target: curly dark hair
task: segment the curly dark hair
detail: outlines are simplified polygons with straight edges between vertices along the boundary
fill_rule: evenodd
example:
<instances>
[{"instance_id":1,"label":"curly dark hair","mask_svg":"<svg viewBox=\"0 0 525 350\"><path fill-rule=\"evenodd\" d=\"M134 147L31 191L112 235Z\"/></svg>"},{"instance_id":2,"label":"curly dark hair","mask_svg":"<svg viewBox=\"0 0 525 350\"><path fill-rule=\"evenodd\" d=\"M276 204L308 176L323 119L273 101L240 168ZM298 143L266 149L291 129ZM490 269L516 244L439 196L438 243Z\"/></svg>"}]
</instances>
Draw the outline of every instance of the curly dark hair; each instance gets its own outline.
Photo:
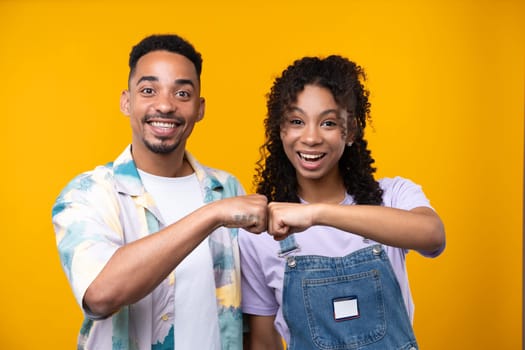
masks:
<instances>
[{"instance_id":1,"label":"curly dark hair","mask_svg":"<svg viewBox=\"0 0 525 350\"><path fill-rule=\"evenodd\" d=\"M200 53L196 51L192 44L180 36L173 34L163 34L159 35L151 35L143 39L136 45L131 50L129 58L129 66L130 70L129 75L129 79L133 76L138 60L143 56L153 51L163 50L182 55L188 59L194 64L199 82L202 69L202 58Z\"/></svg>"},{"instance_id":2,"label":"curly dark hair","mask_svg":"<svg viewBox=\"0 0 525 350\"><path fill-rule=\"evenodd\" d=\"M370 113L369 92L364 88L363 83L366 79L364 71L361 67L343 57L336 55L332 55L325 58L313 57L305 57L298 60L284 70L281 76L276 78L267 98L267 116L264 121L266 142L260 147L261 157L257 163L254 183L257 193L266 195L269 201L290 202L299 202L298 191L298 185L295 169L285 154L280 135L284 115L293 103L297 102L297 96L304 89L305 85L314 85L330 90L337 104L348 112L348 125L346 129L354 135L354 143L350 146L346 146L342 156L339 162L339 166L345 187L356 203L378 205L382 203L383 191L372 174L377 170L371 165L375 162L367 148L367 142L364 138L364 131L367 121L371 120Z\"/></svg>"}]
</instances>

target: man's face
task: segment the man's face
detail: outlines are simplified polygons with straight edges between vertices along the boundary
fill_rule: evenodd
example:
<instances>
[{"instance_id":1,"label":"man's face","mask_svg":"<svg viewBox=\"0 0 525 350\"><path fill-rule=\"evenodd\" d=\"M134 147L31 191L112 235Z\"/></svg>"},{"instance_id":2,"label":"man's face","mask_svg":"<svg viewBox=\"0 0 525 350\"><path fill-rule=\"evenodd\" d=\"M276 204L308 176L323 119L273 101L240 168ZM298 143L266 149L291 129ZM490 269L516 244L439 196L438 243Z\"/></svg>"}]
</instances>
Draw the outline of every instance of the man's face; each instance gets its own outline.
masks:
<instances>
[{"instance_id":1,"label":"man's face","mask_svg":"<svg viewBox=\"0 0 525 350\"><path fill-rule=\"evenodd\" d=\"M150 152L157 154L169 154L175 151L184 152L186 142L196 122L202 119L204 112L204 100L200 96L200 86L194 64L184 56L166 51L153 51L143 56L138 60L134 74L129 79L129 90L123 92L121 98L121 111L129 117L132 130L132 147L134 155L139 153L144 154Z\"/></svg>"}]
</instances>

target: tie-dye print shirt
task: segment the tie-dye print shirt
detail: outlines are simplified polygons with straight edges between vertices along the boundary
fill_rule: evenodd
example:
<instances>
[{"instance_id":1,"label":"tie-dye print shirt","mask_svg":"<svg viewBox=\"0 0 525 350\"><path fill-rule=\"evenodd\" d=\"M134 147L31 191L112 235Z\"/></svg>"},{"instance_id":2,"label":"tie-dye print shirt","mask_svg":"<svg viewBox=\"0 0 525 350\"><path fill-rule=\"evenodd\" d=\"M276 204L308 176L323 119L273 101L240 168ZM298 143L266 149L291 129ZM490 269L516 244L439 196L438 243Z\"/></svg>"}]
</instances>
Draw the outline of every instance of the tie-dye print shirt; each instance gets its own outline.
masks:
<instances>
[{"instance_id":1,"label":"tie-dye print shirt","mask_svg":"<svg viewBox=\"0 0 525 350\"><path fill-rule=\"evenodd\" d=\"M70 182L57 199L53 209L53 221L61 263L78 303L81 307L85 291L118 248L128 243L158 231L165 226L152 198L144 189L129 147L113 162L80 175ZM174 349L174 317L167 317L174 314L175 277L173 271L154 291L135 304L123 307L109 318L99 319L83 307L85 318L78 338L78 349L111 349L115 350ZM237 230L221 227L209 234L209 244L213 263L222 349L242 349L242 316L240 308L240 275ZM186 157L194 169L200 184L203 201L207 203L220 199L245 194L238 180L226 172L202 166L187 152Z\"/></svg>"}]
</instances>

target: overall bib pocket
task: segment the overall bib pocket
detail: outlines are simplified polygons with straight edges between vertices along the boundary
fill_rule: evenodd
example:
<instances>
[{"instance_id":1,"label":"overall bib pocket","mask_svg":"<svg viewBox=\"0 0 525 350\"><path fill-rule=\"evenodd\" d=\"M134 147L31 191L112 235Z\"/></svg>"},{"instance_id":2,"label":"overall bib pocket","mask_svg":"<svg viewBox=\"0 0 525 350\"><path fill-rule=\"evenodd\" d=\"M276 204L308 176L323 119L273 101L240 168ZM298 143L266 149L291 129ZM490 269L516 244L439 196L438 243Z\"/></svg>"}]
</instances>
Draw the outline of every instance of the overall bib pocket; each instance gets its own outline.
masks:
<instances>
[{"instance_id":1,"label":"overall bib pocket","mask_svg":"<svg viewBox=\"0 0 525 350\"><path fill-rule=\"evenodd\" d=\"M312 340L319 348L328 349L355 349L379 341L386 334L385 305L379 271L373 269L368 271L352 274L333 277L311 279L306 278L302 280L302 286L305 309Z\"/></svg>"}]
</instances>

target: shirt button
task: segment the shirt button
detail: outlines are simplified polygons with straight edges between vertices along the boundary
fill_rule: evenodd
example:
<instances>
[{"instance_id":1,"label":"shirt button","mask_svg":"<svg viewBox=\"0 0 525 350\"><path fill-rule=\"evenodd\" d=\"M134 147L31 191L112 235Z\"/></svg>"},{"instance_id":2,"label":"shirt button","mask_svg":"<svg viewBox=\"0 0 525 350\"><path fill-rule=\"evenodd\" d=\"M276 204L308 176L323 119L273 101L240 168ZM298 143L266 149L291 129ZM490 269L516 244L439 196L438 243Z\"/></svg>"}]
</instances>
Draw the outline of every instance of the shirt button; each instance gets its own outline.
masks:
<instances>
[{"instance_id":1,"label":"shirt button","mask_svg":"<svg viewBox=\"0 0 525 350\"><path fill-rule=\"evenodd\" d=\"M374 248L373 246L372 252L373 250L373 254L378 255L380 254L382 249L381 246L375 246ZM417 350L415 349L409 349L412 350Z\"/></svg>"},{"instance_id":2,"label":"shirt button","mask_svg":"<svg viewBox=\"0 0 525 350\"><path fill-rule=\"evenodd\" d=\"M169 317L167 314L163 314L165 315L162 315L161 319L164 321L166 321L170 318Z\"/></svg>"},{"instance_id":3,"label":"shirt button","mask_svg":"<svg viewBox=\"0 0 525 350\"><path fill-rule=\"evenodd\" d=\"M417 350L416 347L412 347L408 350Z\"/></svg>"}]
</instances>

